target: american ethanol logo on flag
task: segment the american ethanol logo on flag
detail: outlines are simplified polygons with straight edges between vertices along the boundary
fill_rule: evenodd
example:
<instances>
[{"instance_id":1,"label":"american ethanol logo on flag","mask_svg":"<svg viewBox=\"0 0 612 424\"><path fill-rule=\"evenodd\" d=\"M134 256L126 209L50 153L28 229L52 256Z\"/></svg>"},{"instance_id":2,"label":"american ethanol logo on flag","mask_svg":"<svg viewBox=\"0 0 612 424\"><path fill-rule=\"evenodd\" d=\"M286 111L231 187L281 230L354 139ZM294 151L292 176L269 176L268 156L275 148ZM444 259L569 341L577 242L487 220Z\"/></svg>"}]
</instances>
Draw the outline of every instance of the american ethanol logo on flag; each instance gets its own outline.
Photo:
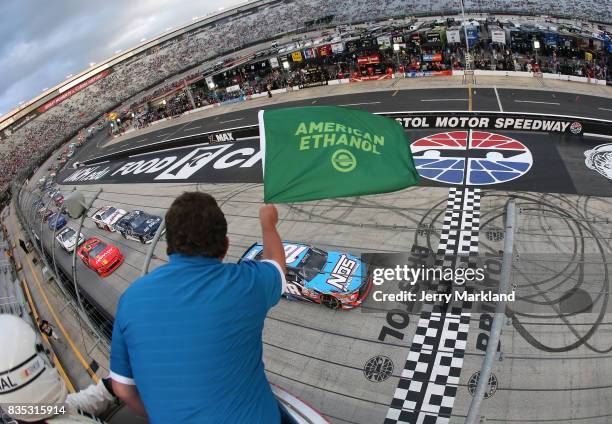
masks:
<instances>
[{"instance_id":1,"label":"american ethanol logo on flag","mask_svg":"<svg viewBox=\"0 0 612 424\"><path fill-rule=\"evenodd\" d=\"M263 154L264 198L265 203L286 203L396 191L417 184L418 177L404 129L393 120L366 112L349 108L321 106L279 109L259 112L260 141Z\"/></svg>"}]
</instances>

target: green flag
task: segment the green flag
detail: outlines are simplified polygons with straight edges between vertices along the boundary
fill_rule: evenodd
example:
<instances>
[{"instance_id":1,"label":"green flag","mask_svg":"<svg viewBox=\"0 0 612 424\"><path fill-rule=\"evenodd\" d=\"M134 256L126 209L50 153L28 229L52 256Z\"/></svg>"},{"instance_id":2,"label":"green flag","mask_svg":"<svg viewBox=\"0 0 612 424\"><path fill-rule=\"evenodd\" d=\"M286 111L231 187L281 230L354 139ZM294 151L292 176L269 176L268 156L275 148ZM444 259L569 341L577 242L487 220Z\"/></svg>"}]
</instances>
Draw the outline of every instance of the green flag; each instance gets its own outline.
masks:
<instances>
[{"instance_id":1,"label":"green flag","mask_svg":"<svg viewBox=\"0 0 612 424\"><path fill-rule=\"evenodd\" d=\"M286 203L396 191L417 184L418 176L403 127L391 119L355 109L329 106L289 108L259 111L260 142L263 155L264 185L264 202L269 203Z\"/></svg>"}]
</instances>

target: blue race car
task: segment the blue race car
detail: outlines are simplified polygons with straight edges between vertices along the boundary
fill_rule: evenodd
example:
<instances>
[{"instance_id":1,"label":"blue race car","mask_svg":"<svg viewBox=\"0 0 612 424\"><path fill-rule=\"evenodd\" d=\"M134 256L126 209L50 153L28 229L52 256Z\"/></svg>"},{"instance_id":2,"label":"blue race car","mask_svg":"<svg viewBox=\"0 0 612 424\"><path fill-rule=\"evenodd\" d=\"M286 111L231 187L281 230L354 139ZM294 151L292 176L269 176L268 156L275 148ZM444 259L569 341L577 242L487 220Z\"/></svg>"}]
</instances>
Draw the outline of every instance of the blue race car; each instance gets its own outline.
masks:
<instances>
[{"instance_id":1,"label":"blue race car","mask_svg":"<svg viewBox=\"0 0 612 424\"><path fill-rule=\"evenodd\" d=\"M370 281L365 264L357 257L348 253L336 252L329 252L301 243L284 242L287 270L287 291L282 295L291 300L303 300L322 304L331 309L351 309L360 305L367 295L370 288ZM263 245L255 242L243 255L240 260L260 260L263 254Z\"/></svg>"},{"instance_id":2,"label":"blue race car","mask_svg":"<svg viewBox=\"0 0 612 424\"><path fill-rule=\"evenodd\" d=\"M56 231L61 229L62 228L67 224L67 220L64 215L58 212L49 216L48 221L49 228Z\"/></svg>"},{"instance_id":3,"label":"blue race car","mask_svg":"<svg viewBox=\"0 0 612 424\"><path fill-rule=\"evenodd\" d=\"M144 244L151 242L157 231L162 221L162 218L158 216L148 214L140 210L136 210L130 212L122 217L114 224L114 228L121 233L124 238L139 241Z\"/></svg>"}]
</instances>

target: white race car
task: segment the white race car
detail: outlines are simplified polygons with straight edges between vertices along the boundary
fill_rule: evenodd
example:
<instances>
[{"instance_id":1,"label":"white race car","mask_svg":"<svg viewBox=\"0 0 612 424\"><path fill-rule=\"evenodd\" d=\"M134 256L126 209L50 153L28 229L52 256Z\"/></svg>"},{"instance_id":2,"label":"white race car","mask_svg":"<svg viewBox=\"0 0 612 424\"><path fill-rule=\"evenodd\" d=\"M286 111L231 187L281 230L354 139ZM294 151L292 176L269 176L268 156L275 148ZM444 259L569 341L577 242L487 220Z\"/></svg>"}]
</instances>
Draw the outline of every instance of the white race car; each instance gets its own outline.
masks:
<instances>
[{"instance_id":1,"label":"white race car","mask_svg":"<svg viewBox=\"0 0 612 424\"><path fill-rule=\"evenodd\" d=\"M127 211L110 206L105 206L97 210L93 215L92 219L99 229L104 229L111 232L115 232L114 224L125 215L127 214Z\"/></svg>"},{"instance_id":2,"label":"white race car","mask_svg":"<svg viewBox=\"0 0 612 424\"><path fill-rule=\"evenodd\" d=\"M78 241L77 243L76 230L70 227L65 227L56 237L56 239L61 246L69 253L73 252L75 248L83 243L85 239L82 233L79 233Z\"/></svg>"}]
</instances>

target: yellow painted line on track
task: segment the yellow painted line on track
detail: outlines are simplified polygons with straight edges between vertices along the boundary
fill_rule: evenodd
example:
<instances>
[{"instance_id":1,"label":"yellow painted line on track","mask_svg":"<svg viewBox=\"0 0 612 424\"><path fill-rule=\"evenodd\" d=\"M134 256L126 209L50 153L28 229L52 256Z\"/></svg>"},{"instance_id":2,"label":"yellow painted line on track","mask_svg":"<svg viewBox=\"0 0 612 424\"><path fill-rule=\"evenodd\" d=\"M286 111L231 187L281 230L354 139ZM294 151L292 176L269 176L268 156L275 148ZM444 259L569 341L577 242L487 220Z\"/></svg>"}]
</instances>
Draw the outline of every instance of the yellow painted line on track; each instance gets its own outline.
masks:
<instances>
[{"instance_id":1,"label":"yellow painted line on track","mask_svg":"<svg viewBox=\"0 0 612 424\"><path fill-rule=\"evenodd\" d=\"M54 309L50 303L39 279L28 256L26 256L26 260L32 274L39 290L45 302L57 325L61 331L78 360L89 374L96 384L100 379L97 375L91 368L78 349L69 334L66 330Z\"/></svg>"},{"instance_id":2,"label":"yellow painted line on track","mask_svg":"<svg viewBox=\"0 0 612 424\"><path fill-rule=\"evenodd\" d=\"M468 109L470 112L472 111L473 99L472 87L471 84L468 83Z\"/></svg>"},{"instance_id":3,"label":"yellow painted line on track","mask_svg":"<svg viewBox=\"0 0 612 424\"><path fill-rule=\"evenodd\" d=\"M57 356L54 351L52 359L60 375L65 382L67 388L70 393L75 393L76 391L72 382L63 367ZM39 316L35 305L30 292L29 287L26 280L22 280L22 285L25 293L33 315L36 322L38 322ZM51 346L53 345L49 341L48 337L44 333L40 332L43 339Z\"/></svg>"}]
</instances>

